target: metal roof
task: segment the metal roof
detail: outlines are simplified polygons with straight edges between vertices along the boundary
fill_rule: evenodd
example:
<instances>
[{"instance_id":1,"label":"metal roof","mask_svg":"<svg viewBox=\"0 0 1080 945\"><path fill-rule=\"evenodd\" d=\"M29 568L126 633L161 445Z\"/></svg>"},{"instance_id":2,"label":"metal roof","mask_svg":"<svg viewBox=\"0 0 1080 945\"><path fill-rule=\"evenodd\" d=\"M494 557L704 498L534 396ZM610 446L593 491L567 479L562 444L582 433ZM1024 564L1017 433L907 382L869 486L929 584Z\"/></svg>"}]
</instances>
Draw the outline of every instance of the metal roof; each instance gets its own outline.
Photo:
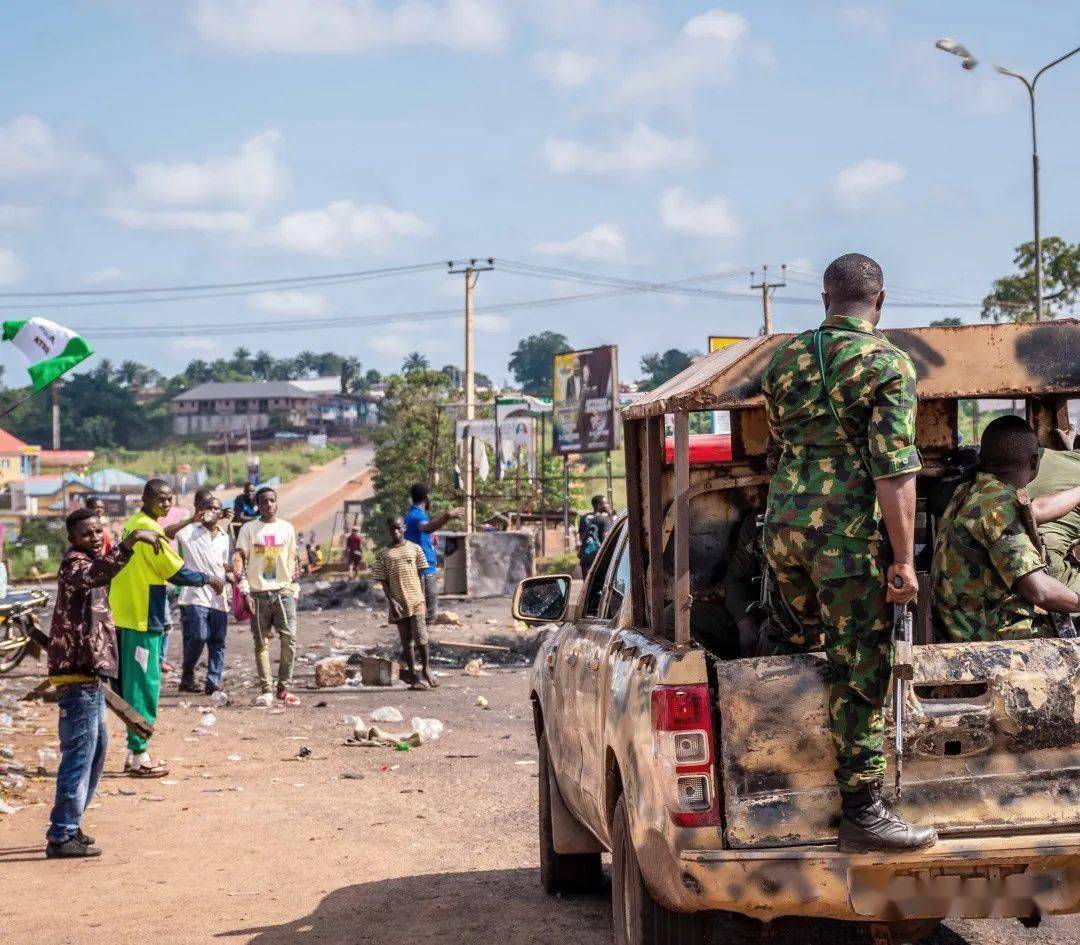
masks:
<instances>
[{"instance_id":1,"label":"metal roof","mask_svg":"<svg viewBox=\"0 0 1080 945\"><path fill-rule=\"evenodd\" d=\"M174 397L172 402L199 400L221 400L273 398L310 399L317 396L289 381L254 381L252 382L209 382L198 385Z\"/></svg>"},{"instance_id":2,"label":"metal roof","mask_svg":"<svg viewBox=\"0 0 1080 945\"><path fill-rule=\"evenodd\" d=\"M888 329L883 333L913 358L918 376L918 394L921 399L1019 397L1035 394L1080 394L1080 320L1061 319L1050 322L1019 324L990 324L943 328ZM743 409L761 404L761 377L777 348L793 335L779 334L748 339L705 356L657 388L638 397L622 412L627 421L674 412Z\"/></svg>"}]
</instances>

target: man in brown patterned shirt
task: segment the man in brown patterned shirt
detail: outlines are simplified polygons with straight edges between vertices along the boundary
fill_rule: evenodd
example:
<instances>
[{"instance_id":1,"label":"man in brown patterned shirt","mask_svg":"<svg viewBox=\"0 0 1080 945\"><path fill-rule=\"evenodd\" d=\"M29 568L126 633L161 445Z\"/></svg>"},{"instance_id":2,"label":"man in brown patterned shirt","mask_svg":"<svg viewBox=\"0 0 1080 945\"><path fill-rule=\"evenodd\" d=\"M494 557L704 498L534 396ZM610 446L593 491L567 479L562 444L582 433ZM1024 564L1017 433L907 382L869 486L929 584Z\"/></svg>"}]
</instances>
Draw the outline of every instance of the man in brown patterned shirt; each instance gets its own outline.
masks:
<instances>
[{"instance_id":1,"label":"man in brown patterned shirt","mask_svg":"<svg viewBox=\"0 0 1080 945\"><path fill-rule=\"evenodd\" d=\"M81 818L94 793L104 765L107 743L103 686L118 673L118 660L116 636L108 596L109 583L131 559L135 543L142 541L159 552L161 537L154 532L134 530L108 552L103 552L104 526L95 509L79 508L65 520L70 543L59 569L57 594L48 647L49 680L58 690L61 759L56 780L56 797L47 834L46 857L55 858L98 856L101 851L81 829Z\"/></svg>"},{"instance_id":2,"label":"man in brown patterned shirt","mask_svg":"<svg viewBox=\"0 0 1080 945\"><path fill-rule=\"evenodd\" d=\"M419 651L422 677L429 687L434 688L438 685L430 671L427 627L425 619L426 607L421 575L429 566L421 546L405 540L405 527L402 517L392 517L387 520L391 540L389 546L379 551L372 572L372 579L381 582L388 604L390 621L397 625L407 668L412 680L410 689L426 689L416 672L414 648Z\"/></svg>"}]
</instances>

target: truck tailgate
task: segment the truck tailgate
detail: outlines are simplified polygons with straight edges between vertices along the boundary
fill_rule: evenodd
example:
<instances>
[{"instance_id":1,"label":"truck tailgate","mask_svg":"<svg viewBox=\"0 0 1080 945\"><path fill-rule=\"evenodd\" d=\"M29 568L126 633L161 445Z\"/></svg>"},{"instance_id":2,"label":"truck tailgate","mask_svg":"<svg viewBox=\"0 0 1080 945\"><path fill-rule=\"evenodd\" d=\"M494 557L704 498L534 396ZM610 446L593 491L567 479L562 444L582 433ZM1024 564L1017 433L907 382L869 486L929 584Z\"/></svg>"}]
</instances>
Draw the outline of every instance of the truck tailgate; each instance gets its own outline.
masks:
<instances>
[{"instance_id":1,"label":"truck tailgate","mask_svg":"<svg viewBox=\"0 0 1080 945\"><path fill-rule=\"evenodd\" d=\"M904 799L897 809L907 818L936 826L942 833L1022 831L1080 825L1080 650L1075 643L1057 639L968 644L944 644L914 648L915 679L908 710L904 742ZM827 722L828 664L821 653L802 656L734 660L716 663L726 841L735 848L773 847L835 841L839 802L833 776L835 756ZM891 795L893 722L890 701L886 708L887 798Z\"/></svg>"}]
</instances>

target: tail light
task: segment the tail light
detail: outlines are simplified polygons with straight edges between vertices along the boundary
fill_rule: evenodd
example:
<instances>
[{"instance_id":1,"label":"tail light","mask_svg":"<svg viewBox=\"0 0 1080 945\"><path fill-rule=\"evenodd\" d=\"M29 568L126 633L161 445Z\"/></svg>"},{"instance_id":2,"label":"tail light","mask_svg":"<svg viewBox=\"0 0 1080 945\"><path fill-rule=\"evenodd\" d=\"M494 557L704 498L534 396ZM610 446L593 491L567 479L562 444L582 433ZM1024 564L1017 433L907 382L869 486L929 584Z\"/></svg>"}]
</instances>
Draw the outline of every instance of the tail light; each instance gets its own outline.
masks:
<instances>
[{"instance_id":1,"label":"tail light","mask_svg":"<svg viewBox=\"0 0 1080 945\"><path fill-rule=\"evenodd\" d=\"M673 820L679 826L693 827L719 825L719 803L715 793L713 762L713 725L708 685L658 686L652 691L652 725L654 737L654 756L662 771L667 803Z\"/></svg>"}]
</instances>

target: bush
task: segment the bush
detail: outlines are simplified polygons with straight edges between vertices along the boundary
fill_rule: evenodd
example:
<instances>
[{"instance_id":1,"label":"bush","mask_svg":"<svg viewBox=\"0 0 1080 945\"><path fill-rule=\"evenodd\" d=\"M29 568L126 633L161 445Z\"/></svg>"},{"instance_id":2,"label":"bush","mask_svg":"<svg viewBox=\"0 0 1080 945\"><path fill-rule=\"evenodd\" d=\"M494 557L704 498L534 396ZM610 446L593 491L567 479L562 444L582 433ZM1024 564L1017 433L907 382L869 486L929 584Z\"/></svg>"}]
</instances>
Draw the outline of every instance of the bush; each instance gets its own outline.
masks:
<instances>
[{"instance_id":1,"label":"bush","mask_svg":"<svg viewBox=\"0 0 1080 945\"><path fill-rule=\"evenodd\" d=\"M568 574L577 577L579 563L576 555L572 553L565 553L536 559L536 571L538 575L553 574Z\"/></svg>"}]
</instances>

